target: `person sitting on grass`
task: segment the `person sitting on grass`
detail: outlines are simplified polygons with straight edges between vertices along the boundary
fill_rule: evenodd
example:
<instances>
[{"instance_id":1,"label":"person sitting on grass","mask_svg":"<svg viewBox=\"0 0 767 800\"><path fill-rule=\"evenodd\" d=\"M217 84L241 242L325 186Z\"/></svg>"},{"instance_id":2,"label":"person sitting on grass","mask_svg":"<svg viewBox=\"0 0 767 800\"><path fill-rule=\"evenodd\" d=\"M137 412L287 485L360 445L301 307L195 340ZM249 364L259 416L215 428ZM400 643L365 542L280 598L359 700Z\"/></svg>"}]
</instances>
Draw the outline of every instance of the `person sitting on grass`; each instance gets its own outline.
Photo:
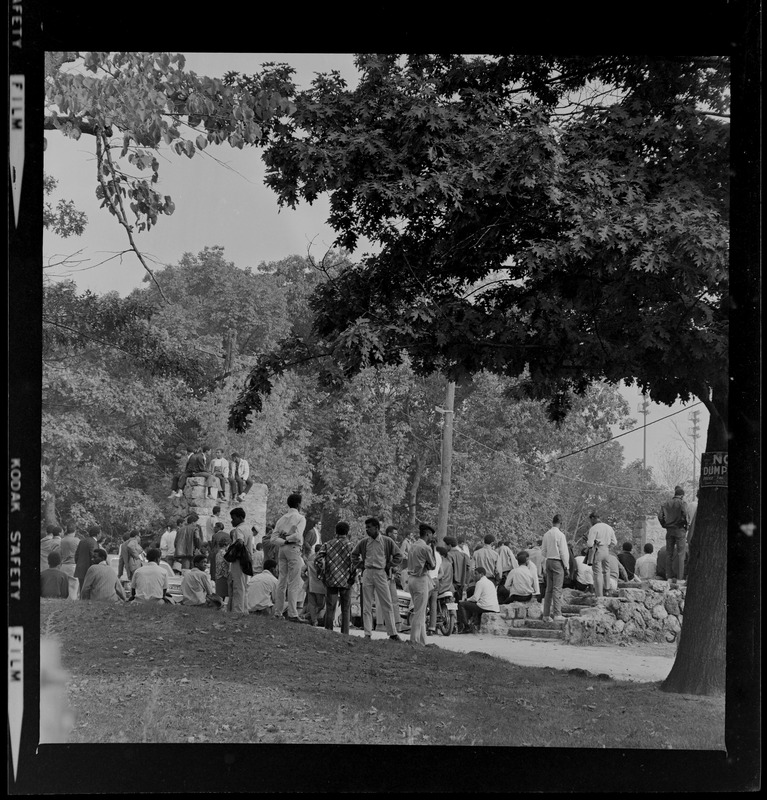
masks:
<instances>
[{"instance_id":1,"label":"person sitting on grass","mask_svg":"<svg viewBox=\"0 0 767 800\"><path fill-rule=\"evenodd\" d=\"M272 559L266 559L263 564L263 570L249 578L247 589L247 607L249 613L270 616L275 602L278 580L276 576L277 570L277 562Z\"/></svg>"},{"instance_id":2,"label":"person sitting on grass","mask_svg":"<svg viewBox=\"0 0 767 800\"><path fill-rule=\"evenodd\" d=\"M517 557L518 566L511 570L504 585L498 588L497 596L500 603L505 604L515 602L530 602L537 593L536 575L528 566L528 554L523 550Z\"/></svg>"},{"instance_id":3,"label":"person sitting on grass","mask_svg":"<svg viewBox=\"0 0 767 800\"><path fill-rule=\"evenodd\" d=\"M189 606L215 608L220 608L222 604L222 599L211 591L209 577L205 570L208 563L206 556L200 554L195 556L193 560L193 567L183 578L181 584L182 604Z\"/></svg>"},{"instance_id":4,"label":"person sitting on grass","mask_svg":"<svg viewBox=\"0 0 767 800\"><path fill-rule=\"evenodd\" d=\"M485 569L477 566L474 571L476 579L474 591L471 599L459 601L458 612L459 633L469 633L473 631L475 625L479 627L483 613L499 613L499 607L496 588L493 582L486 576Z\"/></svg>"},{"instance_id":5,"label":"person sitting on grass","mask_svg":"<svg viewBox=\"0 0 767 800\"><path fill-rule=\"evenodd\" d=\"M69 596L69 576L59 568L61 562L61 558L59 550L52 550L47 556L48 568L40 573L41 598L46 598L67 599Z\"/></svg>"},{"instance_id":6,"label":"person sitting on grass","mask_svg":"<svg viewBox=\"0 0 767 800\"><path fill-rule=\"evenodd\" d=\"M107 564L107 552L102 548L96 548L91 557L93 562L85 575L80 594L81 600L88 600L113 602L128 600L116 572Z\"/></svg>"},{"instance_id":7,"label":"person sitting on grass","mask_svg":"<svg viewBox=\"0 0 767 800\"><path fill-rule=\"evenodd\" d=\"M168 587L168 574L159 564L161 556L160 548L150 548L147 554L147 563L137 569L131 579L131 599L149 603L162 603L169 596Z\"/></svg>"}]
</instances>

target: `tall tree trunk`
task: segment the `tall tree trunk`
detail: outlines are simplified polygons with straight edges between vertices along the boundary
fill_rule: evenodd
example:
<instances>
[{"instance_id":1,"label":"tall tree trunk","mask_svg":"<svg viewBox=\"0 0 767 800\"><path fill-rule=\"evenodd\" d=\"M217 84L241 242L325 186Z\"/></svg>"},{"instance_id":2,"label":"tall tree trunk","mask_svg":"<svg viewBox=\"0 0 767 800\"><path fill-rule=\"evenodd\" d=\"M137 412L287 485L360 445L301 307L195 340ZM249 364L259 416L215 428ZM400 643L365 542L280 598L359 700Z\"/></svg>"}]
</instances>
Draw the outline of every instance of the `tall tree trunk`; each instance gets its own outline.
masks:
<instances>
[{"instance_id":1,"label":"tall tree trunk","mask_svg":"<svg viewBox=\"0 0 767 800\"><path fill-rule=\"evenodd\" d=\"M46 472L46 481L44 489L46 494L43 506L43 520L45 525L58 525L56 505L56 484L55 480L56 468L56 461L51 461Z\"/></svg>"},{"instance_id":2,"label":"tall tree trunk","mask_svg":"<svg viewBox=\"0 0 767 800\"><path fill-rule=\"evenodd\" d=\"M725 693L726 661L727 534L727 488L701 488L693 538L690 546L687 590L684 609L682 630L675 661L670 674L661 686L663 691L699 695L719 695ZM726 402L715 397L709 426L706 451L727 451Z\"/></svg>"},{"instance_id":3,"label":"tall tree trunk","mask_svg":"<svg viewBox=\"0 0 767 800\"><path fill-rule=\"evenodd\" d=\"M407 490L408 516L408 533L415 532L417 525L417 497L425 463L425 458L421 453L417 453L415 457L415 469Z\"/></svg>"}]
</instances>

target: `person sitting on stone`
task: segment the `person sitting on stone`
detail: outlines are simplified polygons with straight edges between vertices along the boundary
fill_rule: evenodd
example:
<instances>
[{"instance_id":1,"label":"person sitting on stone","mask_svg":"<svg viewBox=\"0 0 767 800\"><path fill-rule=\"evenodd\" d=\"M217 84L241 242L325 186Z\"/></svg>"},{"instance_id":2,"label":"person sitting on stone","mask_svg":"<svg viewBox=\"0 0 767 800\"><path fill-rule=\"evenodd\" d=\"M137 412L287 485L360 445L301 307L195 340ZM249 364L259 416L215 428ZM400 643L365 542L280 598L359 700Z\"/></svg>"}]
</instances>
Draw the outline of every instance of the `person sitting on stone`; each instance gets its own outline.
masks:
<instances>
[{"instance_id":1,"label":"person sitting on stone","mask_svg":"<svg viewBox=\"0 0 767 800\"><path fill-rule=\"evenodd\" d=\"M526 551L522 551L517 558L518 566L510 571L504 584L498 588L497 596L500 603L505 604L513 602L530 602L538 592L538 585L536 581L536 573L528 566L528 555Z\"/></svg>"},{"instance_id":2,"label":"person sitting on stone","mask_svg":"<svg viewBox=\"0 0 767 800\"><path fill-rule=\"evenodd\" d=\"M205 555L195 555L193 562L193 568L183 577L181 585L182 601L183 605L199 607L220 608L223 600L211 590L210 581L205 569L209 563Z\"/></svg>"},{"instance_id":3,"label":"person sitting on stone","mask_svg":"<svg viewBox=\"0 0 767 800\"><path fill-rule=\"evenodd\" d=\"M634 578L636 560L632 553L633 547L632 543L627 541L623 543L621 552L618 553L617 557L618 561L622 564L626 572L628 581Z\"/></svg>"},{"instance_id":4,"label":"person sitting on stone","mask_svg":"<svg viewBox=\"0 0 767 800\"><path fill-rule=\"evenodd\" d=\"M171 492L167 499L182 497L183 493L179 486L181 479L185 474L189 459L193 455L194 451L191 447L185 447L184 449L176 453L176 473L172 479L172 483Z\"/></svg>"},{"instance_id":5,"label":"person sitting on stone","mask_svg":"<svg viewBox=\"0 0 767 800\"><path fill-rule=\"evenodd\" d=\"M216 499L220 482L209 470L209 465L211 449L209 445L202 445L188 460L185 471L179 480L179 489L183 495L184 486L190 477L205 478L205 485L208 489L207 493L208 499Z\"/></svg>"},{"instance_id":6,"label":"person sitting on stone","mask_svg":"<svg viewBox=\"0 0 767 800\"><path fill-rule=\"evenodd\" d=\"M594 593L594 580L592 567L586 564L586 557L588 552L588 548L584 547L580 555L576 557L576 570L575 579L573 583L573 588L579 591Z\"/></svg>"},{"instance_id":7,"label":"person sitting on stone","mask_svg":"<svg viewBox=\"0 0 767 800\"><path fill-rule=\"evenodd\" d=\"M168 574L160 565L161 554L159 548L150 548L147 553L147 563L136 569L131 578L131 587L132 599L149 603L161 603L165 601L166 597L170 599L168 588Z\"/></svg>"},{"instance_id":8,"label":"person sitting on stone","mask_svg":"<svg viewBox=\"0 0 767 800\"><path fill-rule=\"evenodd\" d=\"M91 600L96 601L115 602L128 600L124 590L114 570L107 564L107 552L103 548L97 547L92 553L91 557L92 563L85 575L80 594L80 599L84 601Z\"/></svg>"},{"instance_id":9,"label":"person sitting on stone","mask_svg":"<svg viewBox=\"0 0 767 800\"><path fill-rule=\"evenodd\" d=\"M667 550L665 544L657 551L656 558L656 572L655 577L656 579L665 580L667 579L667 563L666 554Z\"/></svg>"},{"instance_id":10,"label":"person sitting on stone","mask_svg":"<svg viewBox=\"0 0 767 800\"><path fill-rule=\"evenodd\" d=\"M212 473L220 481L220 489L218 493L218 499L224 500L226 496L225 489L229 482L229 461L225 458L223 449L219 448L215 451L215 456L211 462L210 467Z\"/></svg>"},{"instance_id":11,"label":"person sitting on stone","mask_svg":"<svg viewBox=\"0 0 767 800\"><path fill-rule=\"evenodd\" d=\"M644 545L643 550L644 554L636 560L635 569L635 575L642 580L653 580L656 576L656 567L657 557L654 551L654 545L649 542Z\"/></svg>"},{"instance_id":12,"label":"person sitting on stone","mask_svg":"<svg viewBox=\"0 0 767 800\"><path fill-rule=\"evenodd\" d=\"M609 553L608 558L610 582L609 580L609 590L613 592L617 591L619 580L626 582L629 580L626 570L619 560L617 556L612 553Z\"/></svg>"},{"instance_id":13,"label":"person sitting on stone","mask_svg":"<svg viewBox=\"0 0 767 800\"><path fill-rule=\"evenodd\" d=\"M44 570L40 573L40 583L41 591L40 596L44 598L68 599L69 595L69 576L59 568L61 563L61 558L59 550L52 550L48 555L48 568Z\"/></svg>"},{"instance_id":14,"label":"person sitting on stone","mask_svg":"<svg viewBox=\"0 0 767 800\"><path fill-rule=\"evenodd\" d=\"M233 474L230 468L229 481L233 499L241 502L249 491L255 481L250 476L250 468L247 460L242 457L236 452L232 452L231 457L234 467Z\"/></svg>"},{"instance_id":15,"label":"person sitting on stone","mask_svg":"<svg viewBox=\"0 0 767 800\"><path fill-rule=\"evenodd\" d=\"M497 596L497 591L495 585L486 575L483 567L476 567L474 571L476 580L473 593L471 599L463 600L458 603L458 617L459 633L469 633L473 631L475 625L479 627L483 613L496 613L500 611Z\"/></svg>"}]
</instances>

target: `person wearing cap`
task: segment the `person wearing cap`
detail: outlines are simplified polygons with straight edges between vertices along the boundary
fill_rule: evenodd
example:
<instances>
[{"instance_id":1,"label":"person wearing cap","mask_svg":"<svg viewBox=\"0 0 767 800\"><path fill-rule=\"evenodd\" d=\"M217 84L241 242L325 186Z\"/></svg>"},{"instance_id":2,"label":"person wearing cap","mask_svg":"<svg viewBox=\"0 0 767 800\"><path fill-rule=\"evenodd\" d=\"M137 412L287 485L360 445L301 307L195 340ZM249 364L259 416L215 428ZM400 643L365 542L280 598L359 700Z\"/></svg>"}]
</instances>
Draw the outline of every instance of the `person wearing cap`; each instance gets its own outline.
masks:
<instances>
[{"instance_id":1,"label":"person wearing cap","mask_svg":"<svg viewBox=\"0 0 767 800\"><path fill-rule=\"evenodd\" d=\"M74 576L78 579L80 590L82 589L86 574L92 565L92 555L98 547L102 536L101 530L99 526L95 525L88 528L87 535L78 545L75 555L75 571Z\"/></svg>"},{"instance_id":2,"label":"person wearing cap","mask_svg":"<svg viewBox=\"0 0 767 800\"><path fill-rule=\"evenodd\" d=\"M374 517L369 517L365 522L366 537L357 544L352 553L354 568L361 570L361 582L364 636L367 640L371 638L374 624L372 611L374 600L377 604L377 609L383 613L384 622L389 639L401 641L397 631L395 614L399 615L398 609L393 608L389 582L391 571L401 563L402 555L396 543L391 538L380 532L380 521Z\"/></svg>"},{"instance_id":3,"label":"person wearing cap","mask_svg":"<svg viewBox=\"0 0 767 800\"><path fill-rule=\"evenodd\" d=\"M663 504L658 515L658 519L661 525L666 531L666 577L670 581L683 578L685 558L687 547L687 533L689 518L688 508L684 498L684 489L677 484L674 491L674 496Z\"/></svg>"},{"instance_id":4,"label":"person wearing cap","mask_svg":"<svg viewBox=\"0 0 767 800\"><path fill-rule=\"evenodd\" d=\"M605 591L610 585L610 577L609 548L611 544L617 546L617 540L614 529L609 525L601 521L599 515L596 511L592 511L589 516L591 526L588 532L586 547L591 548L595 543L597 547L592 566L593 571L595 595L599 597L604 596Z\"/></svg>"},{"instance_id":5,"label":"person wearing cap","mask_svg":"<svg viewBox=\"0 0 767 800\"><path fill-rule=\"evenodd\" d=\"M435 568L436 562L433 551L427 543L429 536L435 533L434 528L428 524L422 523L419 527L419 538L411 545L408 555L408 589L411 595L413 606L413 612L411 620L410 639L411 644L427 645L426 616L427 604L430 587L429 571Z\"/></svg>"},{"instance_id":6,"label":"person wearing cap","mask_svg":"<svg viewBox=\"0 0 767 800\"><path fill-rule=\"evenodd\" d=\"M303 563L301 552L303 544L303 535L306 525L306 518L300 511L303 498L300 493L291 493L287 499L288 511L277 521L272 532L271 541L278 544L278 586L274 609L274 616L281 617L287 605L287 617L289 621L299 623L304 621L298 615L298 601L303 585L301 574Z\"/></svg>"}]
</instances>

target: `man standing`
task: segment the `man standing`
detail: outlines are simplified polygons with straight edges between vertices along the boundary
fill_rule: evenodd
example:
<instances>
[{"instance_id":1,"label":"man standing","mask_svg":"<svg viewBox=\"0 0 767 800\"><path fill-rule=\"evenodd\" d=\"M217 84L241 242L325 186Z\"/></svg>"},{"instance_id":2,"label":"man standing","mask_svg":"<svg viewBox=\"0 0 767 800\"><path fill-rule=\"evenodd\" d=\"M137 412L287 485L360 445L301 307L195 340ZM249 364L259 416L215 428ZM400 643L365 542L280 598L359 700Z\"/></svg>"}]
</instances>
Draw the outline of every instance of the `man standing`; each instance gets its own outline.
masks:
<instances>
[{"instance_id":1,"label":"man standing","mask_svg":"<svg viewBox=\"0 0 767 800\"><path fill-rule=\"evenodd\" d=\"M192 565L192 560L196 551L201 547L202 542L202 538L198 522L199 518L197 514L193 513L187 516L186 524L181 526L177 534L175 541L175 558L181 565L181 569L190 569Z\"/></svg>"},{"instance_id":2,"label":"man standing","mask_svg":"<svg viewBox=\"0 0 767 800\"><path fill-rule=\"evenodd\" d=\"M474 593L471 599L460 601L458 605L458 615L459 633L470 633L474 624L480 626L482 613L500 612L495 584L486 576L484 567L475 567L475 573L476 581Z\"/></svg>"},{"instance_id":3,"label":"man standing","mask_svg":"<svg viewBox=\"0 0 767 800\"><path fill-rule=\"evenodd\" d=\"M89 567L82 584L80 595L80 600L88 600L114 602L127 600L124 590L114 571L107 563L107 554L104 549L97 547L92 553L93 564Z\"/></svg>"},{"instance_id":4,"label":"man standing","mask_svg":"<svg viewBox=\"0 0 767 800\"><path fill-rule=\"evenodd\" d=\"M69 595L69 580L67 575L59 568L61 561L61 557L58 550L52 550L48 556L48 567L40 573L40 596L44 598L68 599Z\"/></svg>"},{"instance_id":5,"label":"man standing","mask_svg":"<svg viewBox=\"0 0 767 800\"><path fill-rule=\"evenodd\" d=\"M336 526L336 536L334 540L322 544L315 560L315 565L322 576L326 591L325 629L332 630L337 602L340 597L341 615L341 633L349 635L350 617L351 589L354 579L354 570L352 556L352 546L349 541L349 524L341 520Z\"/></svg>"},{"instance_id":6,"label":"man standing","mask_svg":"<svg viewBox=\"0 0 767 800\"><path fill-rule=\"evenodd\" d=\"M247 590L247 606L250 614L270 614L275 602L278 581L276 574L277 562L271 559L266 559L263 565L263 570L249 579Z\"/></svg>"},{"instance_id":7,"label":"man standing","mask_svg":"<svg viewBox=\"0 0 767 800\"><path fill-rule=\"evenodd\" d=\"M248 613L247 602L247 589L249 576L238 559L230 563L229 581L231 600L231 612L244 614ZM231 532L231 542L241 541L246 552L252 563L253 549L253 538L252 533L245 524L246 513L240 506L229 511L233 528Z\"/></svg>"},{"instance_id":8,"label":"man standing","mask_svg":"<svg viewBox=\"0 0 767 800\"><path fill-rule=\"evenodd\" d=\"M80 540L76 534L76 526L74 522L70 520L66 525L66 531L62 539L61 545L59 550L61 558L61 571L65 573L68 577L70 586L70 599L76 600L78 597L79 587L79 583L75 577L75 556Z\"/></svg>"},{"instance_id":9,"label":"man standing","mask_svg":"<svg viewBox=\"0 0 767 800\"><path fill-rule=\"evenodd\" d=\"M428 572L435 567L435 560L433 552L426 542L428 536L436 531L429 525L422 523L419 527L419 537L409 549L407 570L409 578L408 587L412 600L414 609L411 621L410 640L412 644L427 645L426 632L426 612L430 583Z\"/></svg>"},{"instance_id":10,"label":"man standing","mask_svg":"<svg viewBox=\"0 0 767 800\"><path fill-rule=\"evenodd\" d=\"M427 572L431 582L428 599L427 636L432 636L436 635L437 602L438 593L439 575L442 558L436 549L436 544L437 538L435 532L430 532L427 538L427 544L431 549L434 556L435 567Z\"/></svg>"},{"instance_id":11,"label":"man standing","mask_svg":"<svg viewBox=\"0 0 767 800\"><path fill-rule=\"evenodd\" d=\"M150 603L162 603L168 591L168 572L160 566L160 550L156 548L150 548L147 553L147 563L135 570L131 578L131 591L134 600Z\"/></svg>"},{"instance_id":12,"label":"man standing","mask_svg":"<svg viewBox=\"0 0 767 800\"><path fill-rule=\"evenodd\" d=\"M473 559L474 568L482 567L484 573L490 580L495 581L501 577L498 571L498 552L492 547L495 540L494 534L486 534L484 537L484 543L482 547L475 551Z\"/></svg>"},{"instance_id":13,"label":"man standing","mask_svg":"<svg viewBox=\"0 0 767 800\"><path fill-rule=\"evenodd\" d=\"M276 522L271 539L279 545L278 566L278 577L279 581L274 611L275 616L282 617L287 602L287 619L292 622L303 622L298 615L297 606L302 587L301 573L303 562L301 551L306 523L306 518L300 511L303 497L298 493L292 493L287 499L288 511Z\"/></svg>"},{"instance_id":14,"label":"man standing","mask_svg":"<svg viewBox=\"0 0 767 800\"><path fill-rule=\"evenodd\" d=\"M175 559L175 541L177 534L176 528L169 522L161 537L160 542L161 559L172 567Z\"/></svg>"},{"instance_id":15,"label":"man standing","mask_svg":"<svg viewBox=\"0 0 767 800\"><path fill-rule=\"evenodd\" d=\"M371 639L373 627L372 607L375 598L378 609L383 612L385 626L390 640L402 641L397 633L395 611L392 605L389 581L392 569L401 563L402 556L395 542L389 537L380 533L380 522L376 517L370 517L365 522L366 538L360 541L354 549L352 554L354 567L362 571L363 628L365 638Z\"/></svg>"},{"instance_id":16,"label":"man standing","mask_svg":"<svg viewBox=\"0 0 767 800\"><path fill-rule=\"evenodd\" d=\"M453 578L454 594L456 601L463 599L469 582L470 574L469 557L464 551L458 548L457 539L451 536L444 537L444 543L448 550L448 557L452 563L453 571Z\"/></svg>"},{"instance_id":17,"label":"man standing","mask_svg":"<svg viewBox=\"0 0 767 800\"><path fill-rule=\"evenodd\" d=\"M504 583L510 571L519 565L514 554L509 545L509 541L502 541L498 547L498 558L497 569L500 574L500 584Z\"/></svg>"},{"instance_id":18,"label":"man standing","mask_svg":"<svg viewBox=\"0 0 767 800\"><path fill-rule=\"evenodd\" d=\"M569 552L565 535L558 526L561 520L560 514L556 514L553 518L553 526L544 534L541 549L542 557L546 572L546 587L543 608L543 618L549 620L553 605L553 621L564 621L561 611L564 576L569 567Z\"/></svg>"},{"instance_id":19,"label":"man standing","mask_svg":"<svg viewBox=\"0 0 767 800\"><path fill-rule=\"evenodd\" d=\"M102 537L101 528L95 525L88 528L87 534L86 538L82 539L78 545L75 555L75 577L78 579L81 592L85 578L92 564L92 555L97 548ZM106 562L106 552L103 560Z\"/></svg>"},{"instance_id":20,"label":"man standing","mask_svg":"<svg viewBox=\"0 0 767 800\"><path fill-rule=\"evenodd\" d=\"M325 610L326 600L325 587L317 572L316 557L321 545L315 544L315 551L305 559L305 565L302 571L303 576L307 579L305 618L309 620L312 625L319 627L324 627L324 619L323 614Z\"/></svg>"},{"instance_id":21,"label":"man standing","mask_svg":"<svg viewBox=\"0 0 767 800\"><path fill-rule=\"evenodd\" d=\"M60 548L61 539L55 540L54 535L55 530L61 532L59 527L55 525L49 525L44 533L42 533L40 543L40 571L42 572L48 568L48 556L51 552Z\"/></svg>"},{"instance_id":22,"label":"man standing","mask_svg":"<svg viewBox=\"0 0 767 800\"><path fill-rule=\"evenodd\" d=\"M215 451L215 457L211 460L210 469L214 477L218 479L220 486L218 493L218 499L222 500L225 499L225 490L226 486L229 481L229 463L225 457L223 450L220 448Z\"/></svg>"},{"instance_id":23,"label":"man standing","mask_svg":"<svg viewBox=\"0 0 767 800\"><path fill-rule=\"evenodd\" d=\"M684 499L684 489L677 484L673 497L662 505L658 518L660 523L666 530L666 575L668 580L672 582L682 578L684 574L684 563L687 546L688 509Z\"/></svg>"},{"instance_id":24,"label":"man standing","mask_svg":"<svg viewBox=\"0 0 767 800\"><path fill-rule=\"evenodd\" d=\"M594 579L595 596L600 597L604 596L605 590L610 584L609 545L618 545L614 530L611 526L601 521L596 511L592 511L589 517L591 525L588 533L586 547L590 548L596 543L597 549L592 566Z\"/></svg>"}]
</instances>

